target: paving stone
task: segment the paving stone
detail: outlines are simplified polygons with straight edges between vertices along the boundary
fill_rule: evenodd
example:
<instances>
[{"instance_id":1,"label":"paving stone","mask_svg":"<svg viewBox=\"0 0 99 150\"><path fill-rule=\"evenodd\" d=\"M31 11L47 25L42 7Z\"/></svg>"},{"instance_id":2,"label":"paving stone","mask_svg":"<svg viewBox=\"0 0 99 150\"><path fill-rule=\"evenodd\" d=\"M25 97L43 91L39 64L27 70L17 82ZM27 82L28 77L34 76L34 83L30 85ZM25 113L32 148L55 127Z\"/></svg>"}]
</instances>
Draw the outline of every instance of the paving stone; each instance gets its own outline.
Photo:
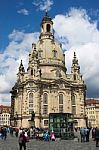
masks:
<instances>
[{"instance_id":1,"label":"paving stone","mask_svg":"<svg viewBox=\"0 0 99 150\"><path fill-rule=\"evenodd\" d=\"M31 139L29 143L27 143L27 150L98 150L99 148L99 146L97 149L95 146L95 140L94 142L91 138L90 141L91 142L87 142L83 143L73 140L60 140L47 142L43 141L38 141L34 139ZM12 138L9 134L6 140L4 140L0 139L0 150L19 150L18 140L19 139L14 136Z\"/></svg>"}]
</instances>

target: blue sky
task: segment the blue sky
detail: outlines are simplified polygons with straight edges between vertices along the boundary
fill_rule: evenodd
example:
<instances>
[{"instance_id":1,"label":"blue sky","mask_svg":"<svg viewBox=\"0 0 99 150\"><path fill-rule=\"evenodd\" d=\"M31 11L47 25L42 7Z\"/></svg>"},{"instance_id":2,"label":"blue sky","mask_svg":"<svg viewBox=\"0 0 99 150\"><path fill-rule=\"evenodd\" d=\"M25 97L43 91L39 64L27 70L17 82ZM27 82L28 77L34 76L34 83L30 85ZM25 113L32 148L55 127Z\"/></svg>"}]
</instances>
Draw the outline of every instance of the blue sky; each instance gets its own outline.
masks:
<instances>
[{"instance_id":1,"label":"blue sky","mask_svg":"<svg viewBox=\"0 0 99 150\"><path fill-rule=\"evenodd\" d=\"M44 15L44 11L39 11L39 7L35 7L37 6L33 5L33 2L37 2L40 0L34 0L36 1L31 0L27 1L29 0L1 0L0 7L0 28L0 49L3 50L8 43L8 35L14 30L12 29L21 30L19 31L23 30L26 32L31 32L40 31L39 29L39 25L43 15ZM99 15L99 10L97 15L94 13L98 10L99 2L98 0L64 0L58 1L60 0L54 0L53 3L53 5L51 5L51 9L49 13L52 18L56 15L59 14L66 14L70 9L72 7L86 9L89 14L90 15L92 19L98 19ZM21 9L25 9L27 10L29 14L27 15L23 15L22 13L18 13L18 10L23 10Z\"/></svg>"},{"instance_id":2,"label":"blue sky","mask_svg":"<svg viewBox=\"0 0 99 150\"><path fill-rule=\"evenodd\" d=\"M10 96L9 92L14 84L16 80L16 75L21 58L26 68L27 67L28 61L28 54L30 50L31 52L31 47L32 43L37 41L40 30L40 25L43 15L44 17L45 9L47 8L49 12L48 13L52 18L54 22L54 27L56 38L58 41L62 42L64 51L66 56L66 66L69 72L71 66L71 62L73 57L73 52L75 51L77 55L78 60L81 67L81 73L87 85L87 97L92 98L99 98L99 81L98 77L99 73L98 61L99 57L99 18L99 1L97 0L57 0L1 0L0 7L0 67L0 84L1 82L0 89L0 104L10 104ZM13 73L13 79L12 75Z\"/></svg>"}]
</instances>

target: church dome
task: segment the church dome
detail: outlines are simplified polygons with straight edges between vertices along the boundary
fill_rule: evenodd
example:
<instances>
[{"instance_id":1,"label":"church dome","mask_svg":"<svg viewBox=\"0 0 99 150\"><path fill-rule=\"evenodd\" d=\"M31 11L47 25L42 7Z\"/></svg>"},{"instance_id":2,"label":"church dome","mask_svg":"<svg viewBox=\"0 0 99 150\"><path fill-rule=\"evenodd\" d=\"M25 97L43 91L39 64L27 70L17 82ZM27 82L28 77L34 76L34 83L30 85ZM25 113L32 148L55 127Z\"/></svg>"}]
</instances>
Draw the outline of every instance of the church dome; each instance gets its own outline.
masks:
<instances>
[{"instance_id":1,"label":"church dome","mask_svg":"<svg viewBox=\"0 0 99 150\"><path fill-rule=\"evenodd\" d=\"M60 64L64 66L65 68L65 57L62 50L62 45L60 43L56 42L54 38L53 27L53 22L51 18L52 17L49 17L47 13L46 13L42 20L41 25L41 31L40 35L39 40L36 46L37 46L37 48L39 60L47 60L48 62L52 62L53 60L53 63L58 64Z\"/></svg>"}]
</instances>

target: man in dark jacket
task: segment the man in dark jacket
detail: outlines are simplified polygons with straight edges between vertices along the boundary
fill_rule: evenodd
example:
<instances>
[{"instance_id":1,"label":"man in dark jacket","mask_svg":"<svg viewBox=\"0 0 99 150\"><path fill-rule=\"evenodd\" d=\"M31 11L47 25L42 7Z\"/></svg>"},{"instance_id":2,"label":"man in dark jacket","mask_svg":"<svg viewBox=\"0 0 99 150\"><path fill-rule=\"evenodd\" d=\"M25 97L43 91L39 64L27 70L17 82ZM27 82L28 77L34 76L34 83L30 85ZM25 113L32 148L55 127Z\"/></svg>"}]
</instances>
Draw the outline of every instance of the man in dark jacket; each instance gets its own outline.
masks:
<instances>
[{"instance_id":1,"label":"man in dark jacket","mask_svg":"<svg viewBox=\"0 0 99 150\"><path fill-rule=\"evenodd\" d=\"M97 129L96 127L95 135L96 143L96 147L98 147L99 137L99 126Z\"/></svg>"},{"instance_id":2,"label":"man in dark jacket","mask_svg":"<svg viewBox=\"0 0 99 150\"><path fill-rule=\"evenodd\" d=\"M26 142L27 142L24 130L20 135L19 138L19 142L20 150L22 150L22 146L24 149L25 150L26 150Z\"/></svg>"}]
</instances>

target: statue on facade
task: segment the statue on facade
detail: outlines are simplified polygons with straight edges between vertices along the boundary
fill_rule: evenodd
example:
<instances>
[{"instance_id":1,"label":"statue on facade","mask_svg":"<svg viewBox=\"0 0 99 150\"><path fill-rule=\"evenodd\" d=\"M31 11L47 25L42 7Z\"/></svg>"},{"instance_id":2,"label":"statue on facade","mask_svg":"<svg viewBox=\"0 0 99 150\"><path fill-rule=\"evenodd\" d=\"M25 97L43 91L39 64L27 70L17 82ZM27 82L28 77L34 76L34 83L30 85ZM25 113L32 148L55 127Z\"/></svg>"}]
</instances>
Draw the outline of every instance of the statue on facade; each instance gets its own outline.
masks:
<instances>
[{"instance_id":1,"label":"statue on facade","mask_svg":"<svg viewBox=\"0 0 99 150\"><path fill-rule=\"evenodd\" d=\"M32 111L31 118L32 121L34 121L35 115L34 111Z\"/></svg>"}]
</instances>

